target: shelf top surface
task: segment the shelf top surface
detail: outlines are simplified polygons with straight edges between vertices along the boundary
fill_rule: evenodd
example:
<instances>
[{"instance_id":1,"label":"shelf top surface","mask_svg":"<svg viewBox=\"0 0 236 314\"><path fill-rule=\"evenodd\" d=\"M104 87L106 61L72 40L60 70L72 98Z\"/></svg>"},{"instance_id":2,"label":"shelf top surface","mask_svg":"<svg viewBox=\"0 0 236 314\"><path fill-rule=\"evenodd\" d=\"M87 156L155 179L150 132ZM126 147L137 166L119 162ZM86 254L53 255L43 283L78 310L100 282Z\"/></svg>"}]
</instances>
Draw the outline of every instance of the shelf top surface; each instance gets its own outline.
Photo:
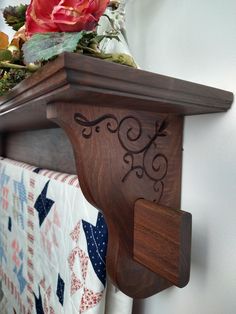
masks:
<instances>
[{"instance_id":1,"label":"shelf top surface","mask_svg":"<svg viewBox=\"0 0 236 314\"><path fill-rule=\"evenodd\" d=\"M51 125L46 120L46 105L50 103L63 102L67 103L90 104L101 106L123 108L173 114L186 115L220 112L228 110L233 102L233 93L214 88L169 77L108 62L87 56L71 53L64 53L54 60L44 66L31 76L20 83L4 97L0 97L0 131L6 130L10 120L16 120L14 115L18 114L18 120L31 120L37 129L37 120L39 125Z\"/></svg>"}]
</instances>

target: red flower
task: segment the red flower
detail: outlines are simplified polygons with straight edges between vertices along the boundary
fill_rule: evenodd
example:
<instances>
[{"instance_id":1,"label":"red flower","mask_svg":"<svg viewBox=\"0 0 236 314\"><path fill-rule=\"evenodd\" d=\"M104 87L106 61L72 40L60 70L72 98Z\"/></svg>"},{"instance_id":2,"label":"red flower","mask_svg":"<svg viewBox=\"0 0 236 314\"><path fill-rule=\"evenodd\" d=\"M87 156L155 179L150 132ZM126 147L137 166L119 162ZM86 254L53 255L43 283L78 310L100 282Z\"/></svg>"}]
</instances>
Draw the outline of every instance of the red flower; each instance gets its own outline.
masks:
<instances>
[{"instance_id":1,"label":"red flower","mask_svg":"<svg viewBox=\"0 0 236 314\"><path fill-rule=\"evenodd\" d=\"M78 32L84 30L93 30L96 26L101 16L104 12L110 0L32 0L27 10L26 15L26 32L28 36L32 36L34 33L51 32Z\"/></svg>"}]
</instances>

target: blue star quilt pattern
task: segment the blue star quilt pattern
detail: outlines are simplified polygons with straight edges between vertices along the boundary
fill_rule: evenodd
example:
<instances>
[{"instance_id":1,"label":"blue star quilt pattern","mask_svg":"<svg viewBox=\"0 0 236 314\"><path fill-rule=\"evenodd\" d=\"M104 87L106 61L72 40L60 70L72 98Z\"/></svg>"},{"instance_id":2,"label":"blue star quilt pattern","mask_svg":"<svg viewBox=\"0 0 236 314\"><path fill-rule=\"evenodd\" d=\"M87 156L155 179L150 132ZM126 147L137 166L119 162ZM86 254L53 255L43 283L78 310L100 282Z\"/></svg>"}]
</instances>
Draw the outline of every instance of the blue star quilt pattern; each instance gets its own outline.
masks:
<instances>
[{"instance_id":1,"label":"blue star quilt pattern","mask_svg":"<svg viewBox=\"0 0 236 314\"><path fill-rule=\"evenodd\" d=\"M104 217L85 200L79 186L78 179L75 175L62 174L35 167L27 166L25 164L7 159L1 159L0 164L0 279L4 296L4 302L0 302L0 313L35 314L69 314L82 313L89 314L93 313L104 314L105 310L106 284L106 259L108 232Z\"/></svg>"}]
</instances>

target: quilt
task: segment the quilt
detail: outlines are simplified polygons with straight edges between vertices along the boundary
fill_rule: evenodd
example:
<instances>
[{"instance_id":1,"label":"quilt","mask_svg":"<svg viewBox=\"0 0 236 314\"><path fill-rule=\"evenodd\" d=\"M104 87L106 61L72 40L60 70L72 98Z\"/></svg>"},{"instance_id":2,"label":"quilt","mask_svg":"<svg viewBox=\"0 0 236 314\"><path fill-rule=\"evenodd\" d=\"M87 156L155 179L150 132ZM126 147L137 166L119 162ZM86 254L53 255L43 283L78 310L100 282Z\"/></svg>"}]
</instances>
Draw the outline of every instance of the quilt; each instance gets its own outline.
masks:
<instances>
[{"instance_id":1,"label":"quilt","mask_svg":"<svg viewBox=\"0 0 236 314\"><path fill-rule=\"evenodd\" d=\"M0 303L0 314L6 314L73 314L77 313L96 314L131 313L132 305L132 300L113 288L110 300L107 301L106 255L108 236L108 231L103 215L87 202L81 191L77 176L55 172L35 167L8 159L0 159L0 166L0 286L3 294ZM117 309L110 310L113 298L119 300L119 305Z\"/></svg>"}]
</instances>

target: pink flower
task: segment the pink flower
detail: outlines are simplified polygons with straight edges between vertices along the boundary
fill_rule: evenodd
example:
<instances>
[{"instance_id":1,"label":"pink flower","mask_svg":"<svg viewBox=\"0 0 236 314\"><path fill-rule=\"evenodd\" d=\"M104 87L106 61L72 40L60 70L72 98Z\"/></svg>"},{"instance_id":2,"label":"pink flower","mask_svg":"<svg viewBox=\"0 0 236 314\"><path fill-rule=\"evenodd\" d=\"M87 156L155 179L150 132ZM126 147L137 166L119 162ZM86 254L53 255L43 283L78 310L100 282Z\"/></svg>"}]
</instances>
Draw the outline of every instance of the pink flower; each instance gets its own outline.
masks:
<instances>
[{"instance_id":1,"label":"pink flower","mask_svg":"<svg viewBox=\"0 0 236 314\"><path fill-rule=\"evenodd\" d=\"M84 30L93 30L96 26L101 16L104 12L110 0L32 0L27 10L26 15L26 32L27 36L31 36L35 33L50 32L78 32Z\"/></svg>"}]
</instances>

